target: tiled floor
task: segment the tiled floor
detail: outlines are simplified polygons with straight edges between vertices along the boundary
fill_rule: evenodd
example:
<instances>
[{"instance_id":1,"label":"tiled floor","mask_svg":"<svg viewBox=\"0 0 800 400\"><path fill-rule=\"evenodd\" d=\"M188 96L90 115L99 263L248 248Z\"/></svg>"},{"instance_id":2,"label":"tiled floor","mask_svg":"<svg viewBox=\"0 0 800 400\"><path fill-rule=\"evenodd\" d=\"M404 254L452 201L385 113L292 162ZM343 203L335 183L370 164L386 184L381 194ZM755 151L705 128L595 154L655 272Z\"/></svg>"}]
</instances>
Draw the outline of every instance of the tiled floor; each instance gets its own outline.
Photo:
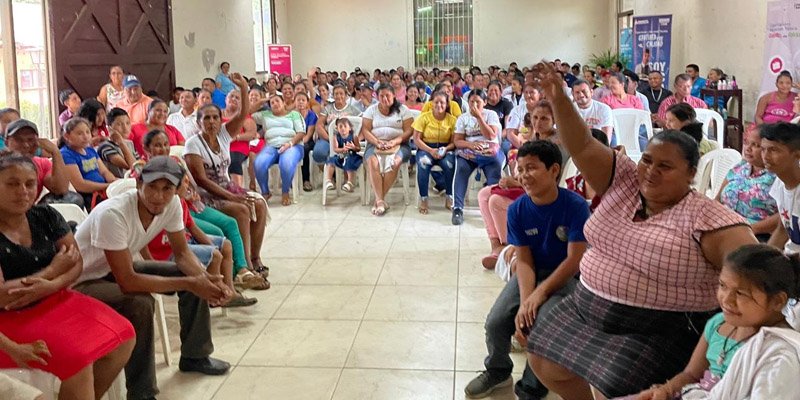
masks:
<instances>
[{"instance_id":1,"label":"tiled floor","mask_svg":"<svg viewBox=\"0 0 800 400\"><path fill-rule=\"evenodd\" d=\"M500 279L480 266L480 259L489 249L477 209L467 209L464 226L451 226L449 214L438 200L432 200L431 214L422 217L413 205L404 208L400 188L395 188L389 197L390 211L381 219L370 215L369 207L360 206L357 195L332 196L327 207L322 208L319 191L301 196L297 204L287 207L271 204L272 221L267 232L263 254L271 269L271 290L246 293L259 299L255 307L231 310L226 318L212 310L215 356L236 365L226 377L207 377L179 373L175 364L167 367L159 350L157 356L160 399L325 399L415 399L463 399L463 387L482 367L485 351L483 321L502 285ZM166 300L173 358L179 357L177 310L174 298ZM512 353L517 380L524 365L524 353ZM515 399L511 388L496 392L490 399Z\"/></svg>"}]
</instances>

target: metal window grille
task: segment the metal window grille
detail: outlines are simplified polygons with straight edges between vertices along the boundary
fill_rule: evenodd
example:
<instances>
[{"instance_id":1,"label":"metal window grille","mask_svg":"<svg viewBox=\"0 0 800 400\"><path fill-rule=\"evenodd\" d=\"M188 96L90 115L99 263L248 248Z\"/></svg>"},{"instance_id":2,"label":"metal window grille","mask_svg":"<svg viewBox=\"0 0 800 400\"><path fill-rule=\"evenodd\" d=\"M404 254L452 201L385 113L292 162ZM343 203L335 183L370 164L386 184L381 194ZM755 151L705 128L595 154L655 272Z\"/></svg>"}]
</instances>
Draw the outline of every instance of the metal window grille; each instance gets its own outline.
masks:
<instances>
[{"instance_id":1,"label":"metal window grille","mask_svg":"<svg viewBox=\"0 0 800 400\"><path fill-rule=\"evenodd\" d=\"M466 67L473 65L473 0L414 0L414 56L416 68L449 67L455 66Z\"/></svg>"}]
</instances>

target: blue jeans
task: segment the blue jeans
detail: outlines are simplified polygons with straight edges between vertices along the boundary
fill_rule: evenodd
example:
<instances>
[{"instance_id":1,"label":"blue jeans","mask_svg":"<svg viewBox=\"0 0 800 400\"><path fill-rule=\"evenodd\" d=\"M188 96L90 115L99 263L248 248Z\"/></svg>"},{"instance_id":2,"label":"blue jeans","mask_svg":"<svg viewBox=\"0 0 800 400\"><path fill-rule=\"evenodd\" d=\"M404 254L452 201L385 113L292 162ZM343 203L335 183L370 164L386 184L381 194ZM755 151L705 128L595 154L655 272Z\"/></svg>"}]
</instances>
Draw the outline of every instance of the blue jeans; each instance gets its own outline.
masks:
<instances>
[{"instance_id":1,"label":"blue jeans","mask_svg":"<svg viewBox=\"0 0 800 400\"><path fill-rule=\"evenodd\" d=\"M465 196L468 189L469 181L469 177L476 168L481 168L486 176L486 185L493 185L499 182L503 165L505 161L505 157L501 151L498 151L496 155L492 156L477 156L470 161L460 156L456 157L455 166L455 172L453 184L454 200L454 209L463 209Z\"/></svg>"},{"instance_id":2,"label":"blue jeans","mask_svg":"<svg viewBox=\"0 0 800 400\"><path fill-rule=\"evenodd\" d=\"M447 196L452 196L452 184L455 171L455 156L454 152L448 152L440 159L435 159L428 153L422 150L417 150L416 156L417 174L417 184L420 196L423 200L429 196L429 182L431 174L431 169L434 165L438 166L442 169L444 177L444 185Z\"/></svg>"},{"instance_id":3,"label":"blue jeans","mask_svg":"<svg viewBox=\"0 0 800 400\"><path fill-rule=\"evenodd\" d=\"M268 170L272 165L277 163L280 169L282 193L286 194L290 192L293 178L296 171L297 166L303 157L303 144L298 144L288 148L284 153L279 154L277 148L268 145L257 155L254 165L256 178L263 194L269 194L269 184L268 186L269 175Z\"/></svg>"},{"instance_id":4,"label":"blue jeans","mask_svg":"<svg viewBox=\"0 0 800 400\"><path fill-rule=\"evenodd\" d=\"M511 142L506 138L504 138L501 145L501 149L504 155L507 157L508 153L512 147L513 147Z\"/></svg>"},{"instance_id":5,"label":"blue jeans","mask_svg":"<svg viewBox=\"0 0 800 400\"><path fill-rule=\"evenodd\" d=\"M198 259L201 264L206 268L208 268L213 257L214 250L219 250L221 251L225 238L221 236L207 235L212 243L211 245L201 244L197 243L194 238L190 239L188 243L190 249ZM174 261L174 254L171 256L169 261Z\"/></svg>"},{"instance_id":6,"label":"blue jeans","mask_svg":"<svg viewBox=\"0 0 800 400\"><path fill-rule=\"evenodd\" d=\"M319 139L315 143L313 149L313 160L315 163L322 164L326 163L330 155L330 143L326 140Z\"/></svg>"}]
</instances>

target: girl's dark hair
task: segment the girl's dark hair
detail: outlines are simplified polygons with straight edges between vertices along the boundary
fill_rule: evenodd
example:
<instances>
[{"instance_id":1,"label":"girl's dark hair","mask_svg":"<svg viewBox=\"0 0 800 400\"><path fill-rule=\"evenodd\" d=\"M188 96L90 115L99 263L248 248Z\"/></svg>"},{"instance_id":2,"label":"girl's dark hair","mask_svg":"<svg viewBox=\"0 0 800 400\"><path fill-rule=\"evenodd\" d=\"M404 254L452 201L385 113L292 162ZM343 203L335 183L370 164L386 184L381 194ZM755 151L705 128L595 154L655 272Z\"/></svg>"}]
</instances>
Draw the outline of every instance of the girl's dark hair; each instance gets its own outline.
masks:
<instances>
[{"instance_id":1,"label":"girl's dark hair","mask_svg":"<svg viewBox=\"0 0 800 400\"><path fill-rule=\"evenodd\" d=\"M743 246L732 252L727 256L725 265L730 268L736 273L766 293L770 297L785 291L789 299L796 299L800 297L800 255L784 255L781 250L765 244L752 244Z\"/></svg>"},{"instance_id":2,"label":"girl's dark hair","mask_svg":"<svg viewBox=\"0 0 800 400\"><path fill-rule=\"evenodd\" d=\"M422 98L421 98L419 94L420 90L419 86L414 83L410 84L409 84L406 89L406 93L412 88L416 89L418 91L418 95L415 101L420 102ZM408 96L409 95L405 96L408 97Z\"/></svg>"},{"instance_id":3,"label":"girl's dark hair","mask_svg":"<svg viewBox=\"0 0 800 400\"><path fill-rule=\"evenodd\" d=\"M608 137L605 132L599 129L593 128L591 130L591 134L593 138L594 138L605 146L607 147L609 146Z\"/></svg>"},{"instance_id":4,"label":"girl's dark hair","mask_svg":"<svg viewBox=\"0 0 800 400\"><path fill-rule=\"evenodd\" d=\"M680 128L680 131L685 133L692 137L699 144L704 137L703 123L699 122L692 122Z\"/></svg>"},{"instance_id":5,"label":"girl's dark hair","mask_svg":"<svg viewBox=\"0 0 800 400\"><path fill-rule=\"evenodd\" d=\"M528 112L526 112L523 118L523 126L528 127L528 128L532 127L531 114Z\"/></svg>"},{"instance_id":6,"label":"girl's dark hair","mask_svg":"<svg viewBox=\"0 0 800 400\"><path fill-rule=\"evenodd\" d=\"M147 132L143 139L143 144L146 149L149 148L150 145L157 135L161 134L168 135L162 130L158 129L154 129Z\"/></svg>"},{"instance_id":7,"label":"girl's dark hair","mask_svg":"<svg viewBox=\"0 0 800 400\"><path fill-rule=\"evenodd\" d=\"M554 111L551 103L547 100L541 100L534 105L534 109L538 108L542 108L547 109L550 113L551 117L555 118L554 117Z\"/></svg>"},{"instance_id":8,"label":"girl's dark hair","mask_svg":"<svg viewBox=\"0 0 800 400\"><path fill-rule=\"evenodd\" d=\"M682 103L677 103L669 107L666 111L672 113L680 122L693 121L696 119L696 112L692 106L686 103L680 102Z\"/></svg>"},{"instance_id":9,"label":"girl's dark hair","mask_svg":"<svg viewBox=\"0 0 800 400\"><path fill-rule=\"evenodd\" d=\"M199 123L203 120L204 115L208 109L213 108L217 110L220 116L222 115L222 112L220 107L215 104L211 103L206 105L205 105L197 110L197 122Z\"/></svg>"},{"instance_id":10,"label":"girl's dark hair","mask_svg":"<svg viewBox=\"0 0 800 400\"><path fill-rule=\"evenodd\" d=\"M64 134L68 133L74 130L78 125L82 124L86 124L89 129L91 129L92 125L89 121L84 118L80 117L73 117L64 124L62 128L62 133L58 141L58 147L61 148L67 145L64 139Z\"/></svg>"},{"instance_id":11,"label":"girl's dark hair","mask_svg":"<svg viewBox=\"0 0 800 400\"><path fill-rule=\"evenodd\" d=\"M35 164L31 158L6 148L1 150L0 151L0 172L12 166L18 165L26 167L30 169L35 172L38 172L37 168Z\"/></svg>"},{"instance_id":12,"label":"girl's dark hair","mask_svg":"<svg viewBox=\"0 0 800 400\"><path fill-rule=\"evenodd\" d=\"M76 93L73 89L69 88L63 90L59 92L58 96L59 102L61 105L66 106L66 102L72 94Z\"/></svg>"},{"instance_id":13,"label":"girl's dark hair","mask_svg":"<svg viewBox=\"0 0 800 400\"><path fill-rule=\"evenodd\" d=\"M341 117L337 119L336 118L335 125L337 126L340 124L344 124L348 126L350 130L351 135L352 134L353 126L350 120L346 117Z\"/></svg>"},{"instance_id":14,"label":"girl's dark hair","mask_svg":"<svg viewBox=\"0 0 800 400\"><path fill-rule=\"evenodd\" d=\"M77 116L83 118L91 122L90 128L96 128L95 123L98 113L104 113L105 109L104 105L94 98L91 98L84 101L83 102L77 112Z\"/></svg>"},{"instance_id":15,"label":"girl's dark hair","mask_svg":"<svg viewBox=\"0 0 800 400\"><path fill-rule=\"evenodd\" d=\"M108 125L113 125L114 121L119 117L124 116L129 116L129 114L123 109L117 107L113 107L107 114L106 117L106 121Z\"/></svg>"},{"instance_id":16,"label":"girl's dark hair","mask_svg":"<svg viewBox=\"0 0 800 400\"><path fill-rule=\"evenodd\" d=\"M154 97L149 105L147 109L148 113L152 110L158 105L160 104L164 104L167 105L167 103L161 99L157 97Z\"/></svg>"},{"instance_id":17,"label":"girl's dark hair","mask_svg":"<svg viewBox=\"0 0 800 400\"><path fill-rule=\"evenodd\" d=\"M687 134L681 131L673 130L665 130L652 137L648 143L658 142L663 143L670 143L676 145L681 151L690 169L696 169L698 165L700 157L699 152L699 143Z\"/></svg>"},{"instance_id":18,"label":"girl's dark hair","mask_svg":"<svg viewBox=\"0 0 800 400\"><path fill-rule=\"evenodd\" d=\"M472 98L474 96L478 96L484 101L486 101L486 94L485 90L481 89L474 89L469 91L468 96L468 100Z\"/></svg>"},{"instance_id":19,"label":"girl's dark hair","mask_svg":"<svg viewBox=\"0 0 800 400\"><path fill-rule=\"evenodd\" d=\"M389 112L390 115L395 113L399 113L401 104L395 96L393 103L390 107ZM394 96L395 94L394 88L388 83L386 84L380 84L376 92L379 94L382 91L386 90L390 91Z\"/></svg>"},{"instance_id":20,"label":"girl's dark hair","mask_svg":"<svg viewBox=\"0 0 800 400\"><path fill-rule=\"evenodd\" d=\"M794 81L790 72L786 70L784 70L780 72L776 78L776 84L777 84L781 77L787 77L791 80L789 81Z\"/></svg>"},{"instance_id":21,"label":"girl's dark hair","mask_svg":"<svg viewBox=\"0 0 800 400\"><path fill-rule=\"evenodd\" d=\"M486 89L488 90L492 86L497 86L497 87L501 92L502 93L503 88L501 82L497 80L493 80L487 85Z\"/></svg>"},{"instance_id":22,"label":"girl's dark hair","mask_svg":"<svg viewBox=\"0 0 800 400\"><path fill-rule=\"evenodd\" d=\"M436 90L431 94L430 99L431 103L433 102L434 98L439 97L443 97L445 101L446 106L445 110L446 114L451 112L450 107L450 102L448 97L446 93L442 90ZM437 87L439 86L438 84Z\"/></svg>"}]
</instances>

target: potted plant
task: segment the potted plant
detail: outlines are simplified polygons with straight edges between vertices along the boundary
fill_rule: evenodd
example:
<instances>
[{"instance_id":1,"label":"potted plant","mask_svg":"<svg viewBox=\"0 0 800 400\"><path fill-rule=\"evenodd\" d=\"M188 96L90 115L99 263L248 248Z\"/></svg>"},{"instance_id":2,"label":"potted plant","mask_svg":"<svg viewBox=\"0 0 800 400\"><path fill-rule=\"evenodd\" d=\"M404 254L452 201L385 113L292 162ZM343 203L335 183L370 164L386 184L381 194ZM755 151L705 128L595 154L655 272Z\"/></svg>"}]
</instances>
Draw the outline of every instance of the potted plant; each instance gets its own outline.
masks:
<instances>
[{"instance_id":1,"label":"potted plant","mask_svg":"<svg viewBox=\"0 0 800 400\"><path fill-rule=\"evenodd\" d=\"M615 62L620 61L623 65L627 65L628 61L630 61L627 57L623 55L618 52L613 52L610 48L598 54L593 54L590 56L589 63L595 65L601 64L608 68Z\"/></svg>"}]
</instances>

